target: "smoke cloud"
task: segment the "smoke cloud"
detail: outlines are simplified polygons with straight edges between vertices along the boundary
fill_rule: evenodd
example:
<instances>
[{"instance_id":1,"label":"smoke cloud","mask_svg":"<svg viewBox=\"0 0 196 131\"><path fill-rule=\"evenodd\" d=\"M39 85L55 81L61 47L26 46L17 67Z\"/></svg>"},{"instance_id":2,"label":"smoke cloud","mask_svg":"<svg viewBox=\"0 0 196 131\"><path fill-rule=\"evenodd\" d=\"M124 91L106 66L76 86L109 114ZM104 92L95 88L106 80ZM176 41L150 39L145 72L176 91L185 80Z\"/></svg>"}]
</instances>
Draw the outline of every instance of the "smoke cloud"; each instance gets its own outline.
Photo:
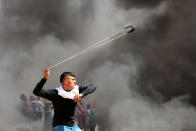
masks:
<instances>
[{"instance_id":1,"label":"smoke cloud","mask_svg":"<svg viewBox=\"0 0 196 131\"><path fill-rule=\"evenodd\" d=\"M166 0L155 0L157 1L151 0L147 1L143 0L138 1L136 0L128 1L130 0L125 0L119 1L121 0L116 0L116 3L121 7L126 8L124 9L135 8L152 8L157 6L163 2L168 1Z\"/></svg>"},{"instance_id":2,"label":"smoke cloud","mask_svg":"<svg viewBox=\"0 0 196 131\"><path fill-rule=\"evenodd\" d=\"M125 44L127 41L126 48L122 49L127 52L129 52L131 48L134 54L138 54L145 57L146 68L141 72L143 72L141 80L141 87L153 88L164 95L166 100L170 99L174 96L176 96L188 93L191 94L191 103L195 104L194 90L195 80L195 72L194 63L193 57L195 56L195 52L191 50L196 46L194 45L195 38L193 35L196 31L191 27L195 27L195 18L191 16L195 15L193 14L194 7L191 5L195 2L190 0L186 2L178 1L173 0L169 2L165 1L160 3L166 3L165 10L161 13L157 15L153 15L144 25L145 29L144 27L140 32L135 33L134 42L135 44L127 44L133 39L125 40ZM127 2L127 5L132 4L131 2ZM145 4L144 8L149 5ZM129 9L133 8L129 5ZM141 37L143 39L137 39ZM189 8L189 10L186 9Z\"/></svg>"},{"instance_id":3,"label":"smoke cloud","mask_svg":"<svg viewBox=\"0 0 196 131\"><path fill-rule=\"evenodd\" d=\"M104 119L98 120L98 122L102 123L106 123L109 125L106 130L119 131L119 130L126 131L126 130L135 131L139 130L142 131L181 131L185 130L192 131L196 128L194 122L196 119L196 111L194 107L187 103L189 96L183 96L174 98L170 101L163 103L159 100L159 104L146 97L140 94L137 89L137 81L140 77L139 71L142 67L143 63L141 58L136 57L131 54L124 56L120 57L125 60L125 64L120 63L107 61L103 65L99 67L95 70L88 76L91 81L95 81L99 87L95 95L96 105L96 112L98 116L103 115ZM156 98L159 99L159 97Z\"/></svg>"},{"instance_id":4,"label":"smoke cloud","mask_svg":"<svg viewBox=\"0 0 196 131\"><path fill-rule=\"evenodd\" d=\"M43 70L47 67L60 61L66 58L96 42L127 25L132 24L136 26L136 32L128 36L114 42L112 46L107 46L79 57L52 70L49 80L46 84L45 88L56 88L59 84L59 76L61 72L66 70L74 72L78 77L79 83L86 83L90 82L98 85L98 89L94 95L96 102L96 113L99 122L105 125L105 129L116 131L132 130L151 131L158 130L177 131L182 130L192 131L196 129L193 123L196 119L194 106L196 102L195 93L195 51L195 24L196 19L194 11L195 0L180 1L174 0L170 1L166 0L135 1L121 0L112 1L78 0L67 1L63 0L27 0L19 0L15 1L9 0L0 0L0 82L1 86L0 99L0 130L5 131L9 131L23 123L28 126L29 130L33 130L33 127L25 123L25 119L19 114L17 108L20 93L31 95L33 89L37 82L41 79ZM178 97L184 95L191 96L185 100ZM35 122L32 126L39 127Z\"/></svg>"}]
</instances>

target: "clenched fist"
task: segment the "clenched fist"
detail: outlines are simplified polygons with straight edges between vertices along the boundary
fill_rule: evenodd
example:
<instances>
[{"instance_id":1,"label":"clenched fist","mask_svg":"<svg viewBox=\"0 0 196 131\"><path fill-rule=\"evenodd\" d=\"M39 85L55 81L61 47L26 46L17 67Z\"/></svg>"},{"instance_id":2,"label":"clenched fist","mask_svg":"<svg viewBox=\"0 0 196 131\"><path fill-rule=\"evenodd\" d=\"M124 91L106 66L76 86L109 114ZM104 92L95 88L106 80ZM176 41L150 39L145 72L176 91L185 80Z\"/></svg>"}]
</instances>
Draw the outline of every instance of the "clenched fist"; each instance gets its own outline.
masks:
<instances>
[{"instance_id":1,"label":"clenched fist","mask_svg":"<svg viewBox=\"0 0 196 131\"><path fill-rule=\"evenodd\" d=\"M48 79L50 74L50 70L48 69L47 68L44 72L44 78L47 80Z\"/></svg>"},{"instance_id":2,"label":"clenched fist","mask_svg":"<svg viewBox=\"0 0 196 131\"><path fill-rule=\"evenodd\" d=\"M74 99L75 104L76 103L81 99L82 99L83 95L84 94L79 94L75 96Z\"/></svg>"}]
</instances>

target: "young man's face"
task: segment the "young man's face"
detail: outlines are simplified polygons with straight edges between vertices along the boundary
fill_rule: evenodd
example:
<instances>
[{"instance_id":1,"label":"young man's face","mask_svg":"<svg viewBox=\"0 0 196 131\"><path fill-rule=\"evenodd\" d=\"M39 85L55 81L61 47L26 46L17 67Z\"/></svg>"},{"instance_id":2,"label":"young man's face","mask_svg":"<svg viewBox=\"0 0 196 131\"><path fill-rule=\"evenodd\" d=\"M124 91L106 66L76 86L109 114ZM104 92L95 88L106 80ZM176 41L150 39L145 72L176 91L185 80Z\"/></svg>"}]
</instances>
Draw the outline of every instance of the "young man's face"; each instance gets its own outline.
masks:
<instances>
[{"instance_id":1,"label":"young man's face","mask_svg":"<svg viewBox=\"0 0 196 131\"><path fill-rule=\"evenodd\" d=\"M63 89L67 90L71 90L75 87L76 83L75 77L71 76L66 76L63 80L62 85Z\"/></svg>"}]
</instances>

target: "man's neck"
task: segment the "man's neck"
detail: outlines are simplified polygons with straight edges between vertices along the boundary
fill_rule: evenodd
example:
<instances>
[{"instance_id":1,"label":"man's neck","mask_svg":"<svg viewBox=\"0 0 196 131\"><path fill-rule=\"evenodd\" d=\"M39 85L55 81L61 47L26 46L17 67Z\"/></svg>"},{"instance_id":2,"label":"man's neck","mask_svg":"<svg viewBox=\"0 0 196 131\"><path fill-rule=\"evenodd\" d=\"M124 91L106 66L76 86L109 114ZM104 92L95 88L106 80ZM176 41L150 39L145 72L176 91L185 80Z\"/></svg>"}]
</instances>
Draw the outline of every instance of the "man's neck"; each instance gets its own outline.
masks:
<instances>
[{"instance_id":1,"label":"man's neck","mask_svg":"<svg viewBox=\"0 0 196 131\"><path fill-rule=\"evenodd\" d=\"M64 90L68 92L72 90L69 90L65 88L63 88Z\"/></svg>"}]
</instances>

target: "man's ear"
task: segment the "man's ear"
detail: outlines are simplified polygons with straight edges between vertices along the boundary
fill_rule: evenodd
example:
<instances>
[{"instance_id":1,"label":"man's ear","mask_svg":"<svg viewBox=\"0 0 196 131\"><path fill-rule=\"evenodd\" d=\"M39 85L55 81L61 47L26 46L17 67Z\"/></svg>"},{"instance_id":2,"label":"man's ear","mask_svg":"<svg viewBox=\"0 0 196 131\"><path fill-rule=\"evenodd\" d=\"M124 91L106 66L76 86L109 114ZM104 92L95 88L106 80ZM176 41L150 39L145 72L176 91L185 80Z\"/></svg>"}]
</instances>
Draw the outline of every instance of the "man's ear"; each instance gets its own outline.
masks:
<instances>
[{"instance_id":1,"label":"man's ear","mask_svg":"<svg viewBox=\"0 0 196 131\"><path fill-rule=\"evenodd\" d=\"M67 79L64 79L63 82L64 84L68 84L68 83Z\"/></svg>"}]
</instances>

